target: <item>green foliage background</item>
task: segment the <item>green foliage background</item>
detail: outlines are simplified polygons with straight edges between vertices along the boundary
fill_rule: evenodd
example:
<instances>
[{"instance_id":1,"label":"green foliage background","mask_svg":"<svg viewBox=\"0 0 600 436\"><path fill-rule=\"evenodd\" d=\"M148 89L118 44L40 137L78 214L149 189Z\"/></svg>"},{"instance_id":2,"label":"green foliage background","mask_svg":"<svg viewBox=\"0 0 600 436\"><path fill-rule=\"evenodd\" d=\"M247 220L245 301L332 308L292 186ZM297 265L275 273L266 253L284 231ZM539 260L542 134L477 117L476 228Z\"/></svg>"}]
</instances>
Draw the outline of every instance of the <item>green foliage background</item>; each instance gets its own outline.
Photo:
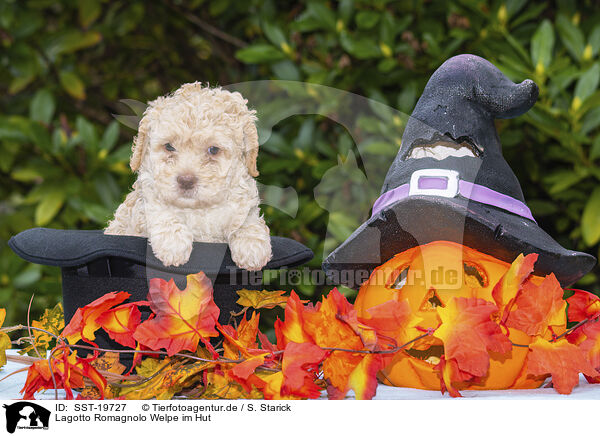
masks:
<instances>
[{"instance_id":1,"label":"green foliage background","mask_svg":"<svg viewBox=\"0 0 600 436\"><path fill-rule=\"evenodd\" d=\"M516 82L530 77L540 85L540 100L526 116L497 123L506 157L522 183L526 198L541 226L565 246L598 255L600 233L600 10L594 1L384 1L359 1L191 0L142 1L138 0L5 0L0 3L0 306L9 309L7 323L23 321L32 291L36 294L33 317L60 299L59 269L29 264L14 255L5 242L13 235L34 225L61 228L102 228L129 188L133 180L127 165L133 131L118 123L111 114L127 112L119 99L150 100L177 88L181 83L199 80L218 86L257 79L282 79L323 84L372 98L409 114L431 73L448 57L461 53L473 53L488 58ZM296 116L281 122L262 149L259 160L260 183L292 187L299 193L299 214L294 220L271 206L263 209L273 234L295 237L318 253L310 266L319 267L326 237L339 244L360 222L343 214L331 215L314 200L314 190L327 170L334 167L353 145L344 130L326 117ZM576 286L600 292L600 271L598 267ZM390 139L379 153L389 163L399 145ZM300 290L309 297L320 290L305 286ZM330 234L325 233L330 218Z\"/></svg>"}]
</instances>

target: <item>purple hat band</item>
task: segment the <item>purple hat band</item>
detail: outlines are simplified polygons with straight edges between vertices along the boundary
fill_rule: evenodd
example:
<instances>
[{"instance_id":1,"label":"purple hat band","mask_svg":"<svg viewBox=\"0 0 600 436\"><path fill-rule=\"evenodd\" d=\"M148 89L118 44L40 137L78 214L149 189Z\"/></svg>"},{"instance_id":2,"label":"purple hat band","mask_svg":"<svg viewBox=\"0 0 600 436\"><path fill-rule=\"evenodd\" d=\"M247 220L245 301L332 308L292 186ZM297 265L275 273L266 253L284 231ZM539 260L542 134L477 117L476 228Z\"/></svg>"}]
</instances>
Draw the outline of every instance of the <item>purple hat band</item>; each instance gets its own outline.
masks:
<instances>
[{"instance_id":1,"label":"purple hat band","mask_svg":"<svg viewBox=\"0 0 600 436\"><path fill-rule=\"evenodd\" d=\"M424 169L413 172L410 183L402 185L383 194L377 199L372 208L372 216L376 215L383 209L391 204L403 199L414 196L434 196L452 198L460 196L469 200L496 207L528 219L535 222L530 209L522 202L507 195L498 192L484 186L461 180L458 172L452 170L436 169Z\"/></svg>"}]
</instances>

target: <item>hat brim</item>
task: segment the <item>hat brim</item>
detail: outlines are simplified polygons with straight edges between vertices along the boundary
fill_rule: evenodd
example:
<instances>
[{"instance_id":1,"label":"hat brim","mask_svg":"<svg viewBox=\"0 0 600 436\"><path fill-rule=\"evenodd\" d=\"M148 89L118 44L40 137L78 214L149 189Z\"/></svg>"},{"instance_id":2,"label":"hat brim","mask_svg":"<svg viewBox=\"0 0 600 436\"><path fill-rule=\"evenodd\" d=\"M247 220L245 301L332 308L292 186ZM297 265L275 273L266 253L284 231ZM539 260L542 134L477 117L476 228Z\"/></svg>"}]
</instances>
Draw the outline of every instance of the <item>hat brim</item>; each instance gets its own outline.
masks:
<instances>
[{"instance_id":1,"label":"hat brim","mask_svg":"<svg viewBox=\"0 0 600 436\"><path fill-rule=\"evenodd\" d=\"M365 222L341 245L323 261L323 268L332 280L341 285L358 288L374 269L397 254L413 247L435 241L448 241L461 244L510 263L520 254L538 253L539 257L535 265L534 274L543 276L553 272L563 287L571 285L591 270L596 263L595 256L565 249L533 221L493 207L470 201L461 197L449 198L430 196L411 196L392 204Z\"/></svg>"},{"instance_id":2,"label":"hat brim","mask_svg":"<svg viewBox=\"0 0 600 436\"><path fill-rule=\"evenodd\" d=\"M87 264L101 258L115 257L129 260L164 272L183 275L196 273L202 270L206 275L235 274L241 271L232 260L229 248L226 243L214 243L194 242L190 259L186 264L176 267L172 266L166 267L154 254L146 237L106 235L100 230L68 230L41 228L35 228L26 230L11 238L8 243L11 249L22 258L33 263L63 267L74 267ZM276 269L300 265L312 259L313 255L312 251L299 242L288 238L271 236L272 258L263 269Z\"/></svg>"}]
</instances>

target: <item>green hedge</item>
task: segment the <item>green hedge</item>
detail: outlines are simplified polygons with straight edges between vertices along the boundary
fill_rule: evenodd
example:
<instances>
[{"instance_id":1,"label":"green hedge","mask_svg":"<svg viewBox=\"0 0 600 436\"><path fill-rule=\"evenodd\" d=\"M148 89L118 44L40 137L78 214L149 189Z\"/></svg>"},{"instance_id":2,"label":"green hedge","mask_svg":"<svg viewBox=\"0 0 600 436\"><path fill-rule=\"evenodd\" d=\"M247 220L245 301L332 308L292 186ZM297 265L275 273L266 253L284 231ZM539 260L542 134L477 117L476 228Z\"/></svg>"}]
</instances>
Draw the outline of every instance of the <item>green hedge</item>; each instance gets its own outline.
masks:
<instances>
[{"instance_id":1,"label":"green hedge","mask_svg":"<svg viewBox=\"0 0 600 436\"><path fill-rule=\"evenodd\" d=\"M62 228L102 228L133 182L127 163L133 131L116 122L112 114L129 113L118 99L146 101L177 88L181 83L199 80L219 86L259 79L303 81L338 88L368 97L409 114L431 73L448 57L461 53L473 53L488 58L516 82L530 77L540 85L540 100L526 116L498 122L505 155L522 183L527 200L542 227L567 247L598 255L600 235L600 52L600 13L594 2L460 1L306 1L302 2L211 0L116 1L88 0L74 1L17 0L0 3L0 156L0 306L8 308L8 322L23 321L31 293L36 292L32 316L61 298L58 270L25 263L12 253L5 243L11 235L35 225ZM277 125L259 155L260 183L296 189L299 201L298 215L293 219L273 206L263 209L274 234L291 236L310 246L318 255L310 266L319 266L324 244L336 245L360 224L360 214L343 213L345 207L367 209L372 194L353 190L360 178L347 185L338 174L332 183L357 204L338 199L339 213L330 215L313 193L328 170L357 164L345 158L355 145L345 129L327 117L302 115L286 119ZM403 121L375 108L380 124L361 120L371 152L389 165L397 147L397 135L381 131L382 122L401 125ZM598 267L577 285L600 292L600 271ZM309 297L322 290L303 285L300 290Z\"/></svg>"}]
</instances>

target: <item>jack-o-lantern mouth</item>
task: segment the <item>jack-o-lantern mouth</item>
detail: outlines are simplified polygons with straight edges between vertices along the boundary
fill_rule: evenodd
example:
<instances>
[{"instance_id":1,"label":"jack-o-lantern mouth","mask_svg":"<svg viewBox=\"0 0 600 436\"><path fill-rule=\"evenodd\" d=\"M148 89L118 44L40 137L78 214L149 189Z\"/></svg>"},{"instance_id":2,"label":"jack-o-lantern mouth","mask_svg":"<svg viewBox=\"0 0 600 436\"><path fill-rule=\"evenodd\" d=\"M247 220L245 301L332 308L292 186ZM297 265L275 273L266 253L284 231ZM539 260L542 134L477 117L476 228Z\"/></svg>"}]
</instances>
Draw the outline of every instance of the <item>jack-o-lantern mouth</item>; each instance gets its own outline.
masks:
<instances>
[{"instance_id":1,"label":"jack-o-lantern mouth","mask_svg":"<svg viewBox=\"0 0 600 436\"><path fill-rule=\"evenodd\" d=\"M444 353L444 345L432 345L426 349L420 350L415 348L411 348L404 351L410 356L426 362L432 365L437 365L440 361L441 357Z\"/></svg>"}]
</instances>

